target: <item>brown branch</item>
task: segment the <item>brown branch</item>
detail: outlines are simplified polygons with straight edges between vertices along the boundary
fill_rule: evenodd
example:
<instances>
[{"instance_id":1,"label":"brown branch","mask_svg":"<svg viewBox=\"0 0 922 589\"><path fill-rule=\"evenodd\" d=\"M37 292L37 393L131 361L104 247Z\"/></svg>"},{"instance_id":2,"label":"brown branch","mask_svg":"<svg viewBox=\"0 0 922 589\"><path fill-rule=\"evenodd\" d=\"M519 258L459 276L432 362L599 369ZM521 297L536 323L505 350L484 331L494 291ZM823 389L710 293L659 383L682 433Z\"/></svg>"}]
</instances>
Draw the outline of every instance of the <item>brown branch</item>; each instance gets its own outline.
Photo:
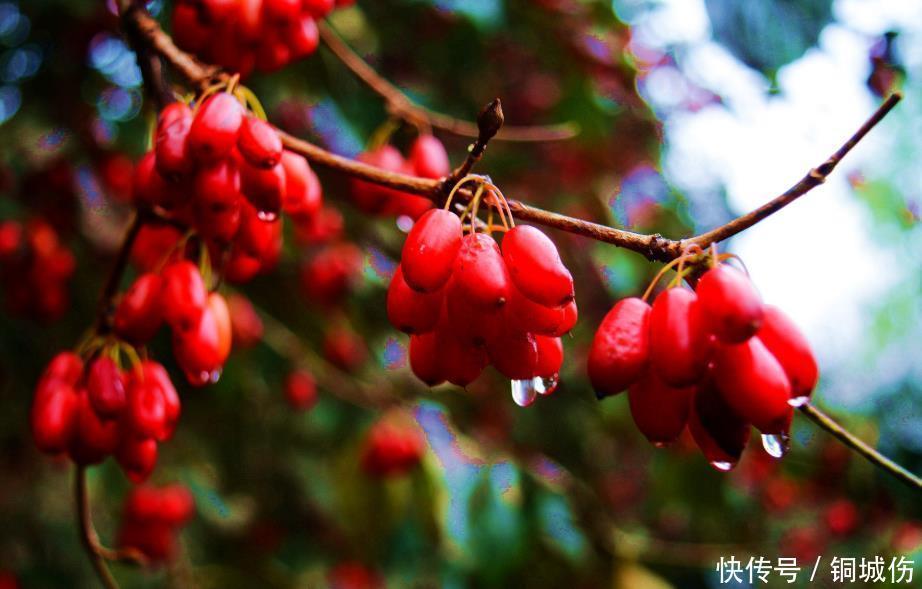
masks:
<instances>
[{"instance_id":1,"label":"brown branch","mask_svg":"<svg viewBox=\"0 0 922 589\"><path fill-rule=\"evenodd\" d=\"M468 154L463 161L444 181L442 185L442 193L446 194L453 188L455 184L467 175L482 157L490 140L494 138L501 129L504 123L504 116L500 99L496 98L483 108L477 118L478 134L476 141L471 145Z\"/></svg>"},{"instance_id":2,"label":"brown branch","mask_svg":"<svg viewBox=\"0 0 922 589\"><path fill-rule=\"evenodd\" d=\"M785 192L760 207L717 228L692 238L683 241L683 245L696 244L702 248L727 239L745 230L778 211L824 182L837 165L864 137L874 127L895 107L902 97L898 92L889 96L865 122L841 147L819 166L811 170L799 181Z\"/></svg>"},{"instance_id":3,"label":"brown branch","mask_svg":"<svg viewBox=\"0 0 922 589\"><path fill-rule=\"evenodd\" d=\"M918 491L922 490L922 479L882 454L850 432L844 427L814 405L809 402L799 407L800 411L820 427L830 433L844 444L873 464Z\"/></svg>"},{"instance_id":4,"label":"brown branch","mask_svg":"<svg viewBox=\"0 0 922 589\"><path fill-rule=\"evenodd\" d=\"M86 482L86 466L77 466L75 473L74 493L81 541L85 548L91 563L105 589L118 589L118 585L108 568L105 560L97 549L98 539L92 524Z\"/></svg>"},{"instance_id":5,"label":"brown branch","mask_svg":"<svg viewBox=\"0 0 922 589\"><path fill-rule=\"evenodd\" d=\"M110 328L111 314L113 310L113 302L123 275L128 263L134 242L144 222L141 213L135 213L124 236L114 263L101 294L97 309L95 328L97 333L106 333Z\"/></svg>"},{"instance_id":6,"label":"brown branch","mask_svg":"<svg viewBox=\"0 0 922 589\"><path fill-rule=\"evenodd\" d=\"M342 39L329 23L320 20L318 24L321 38L335 56L373 91L384 99L389 113L411 124L419 126L431 126L461 136L476 138L480 135L479 126L467 121L460 120L415 104L398 88L378 73ZM543 126L509 126L496 133L496 140L524 142L541 142L570 139L578 134L578 128L574 123Z\"/></svg>"}]
</instances>

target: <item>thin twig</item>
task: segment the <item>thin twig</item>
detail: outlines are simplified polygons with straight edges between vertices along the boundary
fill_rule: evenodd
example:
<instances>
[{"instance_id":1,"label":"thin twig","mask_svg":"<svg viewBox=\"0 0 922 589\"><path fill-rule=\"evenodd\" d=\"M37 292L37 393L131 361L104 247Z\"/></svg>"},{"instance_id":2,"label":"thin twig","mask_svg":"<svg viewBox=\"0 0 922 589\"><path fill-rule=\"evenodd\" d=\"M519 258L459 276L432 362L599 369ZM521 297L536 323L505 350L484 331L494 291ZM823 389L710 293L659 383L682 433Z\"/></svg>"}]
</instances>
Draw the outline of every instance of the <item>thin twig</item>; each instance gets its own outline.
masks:
<instances>
[{"instance_id":1,"label":"thin twig","mask_svg":"<svg viewBox=\"0 0 922 589\"><path fill-rule=\"evenodd\" d=\"M110 329L109 323L113 305L113 301L130 257L131 250L144 221L140 213L135 213L127 229L105 285L101 293L97 309L95 328L98 334L106 332Z\"/></svg>"},{"instance_id":2,"label":"thin twig","mask_svg":"<svg viewBox=\"0 0 922 589\"><path fill-rule=\"evenodd\" d=\"M703 249L714 243L723 241L752 226L786 206L824 182L828 176L849 151L857 145L873 127L877 125L896 105L902 98L901 94L896 93L889 96L865 122L841 147L819 166L811 170L800 180L785 192L758 208L719 227L708 232L683 241L683 244L697 244Z\"/></svg>"},{"instance_id":3,"label":"thin twig","mask_svg":"<svg viewBox=\"0 0 922 589\"><path fill-rule=\"evenodd\" d=\"M500 99L496 98L482 109L477 119L478 135L476 140L470 147L467 155L464 160L445 180L442 185L442 192L447 195L459 180L467 176L476 164L482 157L490 140L494 138L501 129L504 123L504 116Z\"/></svg>"},{"instance_id":4,"label":"thin twig","mask_svg":"<svg viewBox=\"0 0 922 589\"><path fill-rule=\"evenodd\" d=\"M922 478L912 473L879 452L850 432L844 427L814 405L810 403L806 403L799 407L802 413L823 429L830 433L851 449L861 455L870 462L908 485L916 491L922 490Z\"/></svg>"},{"instance_id":5,"label":"thin twig","mask_svg":"<svg viewBox=\"0 0 922 589\"><path fill-rule=\"evenodd\" d=\"M89 559L101 582L106 589L118 589L118 585L108 568L105 560L97 549L97 536L92 524L89 502L87 494L86 475L86 466L77 466L75 473L74 494L81 541L87 552Z\"/></svg>"},{"instance_id":6,"label":"thin twig","mask_svg":"<svg viewBox=\"0 0 922 589\"><path fill-rule=\"evenodd\" d=\"M478 125L439 113L414 103L397 87L378 73L342 39L332 26L321 20L318 24L321 38L327 47L343 64L386 102L389 113L411 124L429 126L461 136L476 138L481 133ZM503 129L496 135L496 140L524 142L543 142L570 139L578 134L578 127L573 123L543 126L510 126Z\"/></svg>"}]
</instances>

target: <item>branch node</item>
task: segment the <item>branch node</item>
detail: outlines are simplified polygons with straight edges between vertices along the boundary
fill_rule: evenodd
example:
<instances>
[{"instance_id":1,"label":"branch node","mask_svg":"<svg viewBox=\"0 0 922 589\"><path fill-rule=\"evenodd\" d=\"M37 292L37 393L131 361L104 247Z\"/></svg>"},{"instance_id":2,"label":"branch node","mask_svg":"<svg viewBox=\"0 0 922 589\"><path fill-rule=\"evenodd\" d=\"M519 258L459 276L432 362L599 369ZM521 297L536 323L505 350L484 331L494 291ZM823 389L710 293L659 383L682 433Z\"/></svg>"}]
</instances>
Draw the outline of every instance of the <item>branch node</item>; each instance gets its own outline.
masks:
<instances>
[{"instance_id":1,"label":"branch node","mask_svg":"<svg viewBox=\"0 0 922 589\"><path fill-rule=\"evenodd\" d=\"M478 142L485 145L489 141L497 134L504 123L504 115L500 99L496 98L481 110L477 118L478 129L479 131Z\"/></svg>"}]
</instances>

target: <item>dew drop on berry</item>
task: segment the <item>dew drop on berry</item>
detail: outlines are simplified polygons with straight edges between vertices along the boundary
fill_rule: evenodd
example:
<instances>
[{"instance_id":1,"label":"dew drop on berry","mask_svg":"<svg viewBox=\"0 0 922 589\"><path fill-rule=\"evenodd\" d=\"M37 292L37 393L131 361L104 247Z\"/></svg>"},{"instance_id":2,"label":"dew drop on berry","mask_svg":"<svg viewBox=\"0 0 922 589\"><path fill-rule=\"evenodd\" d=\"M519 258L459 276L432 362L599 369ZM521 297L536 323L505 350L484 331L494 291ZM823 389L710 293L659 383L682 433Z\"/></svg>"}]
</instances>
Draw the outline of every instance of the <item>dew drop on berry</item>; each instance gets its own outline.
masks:
<instances>
[{"instance_id":1,"label":"dew drop on berry","mask_svg":"<svg viewBox=\"0 0 922 589\"><path fill-rule=\"evenodd\" d=\"M278 213L274 211L257 211L257 218L262 221L267 222L274 222L278 217Z\"/></svg>"},{"instance_id":2,"label":"dew drop on berry","mask_svg":"<svg viewBox=\"0 0 922 589\"><path fill-rule=\"evenodd\" d=\"M555 374L548 377L535 377L535 387L539 395L550 395L556 390L559 384L559 374Z\"/></svg>"},{"instance_id":3,"label":"dew drop on berry","mask_svg":"<svg viewBox=\"0 0 922 589\"><path fill-rule=\"evenodd\" d=\"M214 369L209 375L208 380L211 384L215 384L219 381L222 374L222 369Z\"/></svg>"},{"instance_id":4,"label":"dew drop on berry","mask_svg":"<svg viewBox=\"0 0 922 589\"><path fill-rule=\"evenodd\" d=\"M810 399L809 395L805 395L801 396L793 397L787 401L789 405L794 408L799 408L806 404Z\"/></svg>"},{"instance_id":5,"label":"dew drop on berry","mask_svg":"<svg viewBox=\"0 0 922 589\"><path fill-rule=\"evenodd\" d=\"M790 448L790 437L786 434L764 434L761 436L762 440L762 444L765 452L774 458L781 458L786 455Z\"/></svg>"},{"instance_id":6,"label":"dew drop on berry","mask_svg":"<svg viewBox=\"0 0 922 589\"><path fill-rule=\"evenodd\" d=\"M527 407L533 403L537 397L538 390L534 382L542 379L535 378L516 380L511 380L511 393L514 402L521 407Z\"/></svg>"},{"instance_id":7,"label":"dew drop on berry","mask_svg":"<svg viewBox=\"0 0 922 589\"><path fill-rule=\"evenodd\" d=\"M713 461L709 463L711 467L721 472L727 472L733 469L736 465L736 463L727 461Z\"/></svg>"}]
</instances>

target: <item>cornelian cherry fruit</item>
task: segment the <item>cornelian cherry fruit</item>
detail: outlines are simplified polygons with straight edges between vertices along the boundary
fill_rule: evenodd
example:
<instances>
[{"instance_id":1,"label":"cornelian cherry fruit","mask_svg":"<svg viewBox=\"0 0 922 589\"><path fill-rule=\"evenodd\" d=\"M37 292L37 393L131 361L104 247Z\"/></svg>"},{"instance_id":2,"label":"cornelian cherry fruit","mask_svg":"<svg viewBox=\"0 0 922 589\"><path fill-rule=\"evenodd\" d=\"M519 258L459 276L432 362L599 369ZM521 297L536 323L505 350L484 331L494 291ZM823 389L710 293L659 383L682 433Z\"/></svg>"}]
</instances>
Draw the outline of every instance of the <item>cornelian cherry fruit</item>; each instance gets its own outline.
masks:
<instances>
[{"instance_id":1,"label":"cornelian cherry fruit","mask_svg":"<svg viewBox=\"0 0 922 589\"><path fill-rule=\"evenodd\" d=\"M639 430L653 445L663 445L675 442L687 425L692 400L695 392L695 387L673 387L662 380L655 369L647 369L628 389L628 398L632 417Z\"/></svg>"},{"instance_id":2,"label":"cornelian cherry fruit","mask_svg":"<svg viewBox=\"0 0 922 589\"><path fill-rule=\"evenodd\" d=\"M590 379L598 397L615 395L623 391L640 376L647 364L649 355L649 322L651 306L637 297L623 299L617 302L604 318L595 334L588 357L588 370Z\"/></svg>"},{"instance_id":3,"label":"cornelian cherry fruit","mask_svg":"<svg viewBox=\"0 0 922 589\"><path fill-rule=\"evenodd\" d=\"M702 377L709 361L711 348L711 336L707 333L699 311L697 297L692 290L681 288L670 288L658 295L652 306L649 329L650 361L653 369L664 383L673 387L682 387L694 384Z\"/></svg>"},{"instance_id":4,"label":"cornelian cherry fruit","mask_svg":"<svg viewBox=\"0 0 922 589\"><path fill-rule=\"evenodd\" d=\"M543 232L532 226L518 225L505 234L502 245L502 255L508 268L511 279L524 295L541 304L548 306L560 306L566 304L574 299L574 288L572 276L560 259L556 246Z\"/></svg>"},{"instance_id":5,"label":"cornelian cherry fruit","mask_svg":"<svg viewBox=\"0 0 922 589\"><path fill-rule=\"evenodd\" d=\"M407 237L402 250L401 261L405 279L412 288L421 292L430 292L441 288L451 275L462 241L462 228L460 218L451 212L440 209L432 209L421 216L416 222Z\"/></svg>"},{"instance_id":6,"label":"cornelian cherry fruit","mask_svg":"<svg viewBox=\"0 0 922 589\"><path fill-rule=\"evenodd\" d=\"M764 309L764 321L757 335L765 346L782 366L790 382L792 398L805 398L810 396L818 381L818 367L809 342L793 321L777 307L766 305Z\"/></svg>"},{"instance_id":7,"label":"cornelian cherry fruit","mask_svg":"<svg viewBox=\"0 0 922 589\"><path fill-rule=\"evenodd\" d=\"M763 319L763 306L761 297L747 275L731 266L722 264L710 269L701 276L696 289L702 315L707 327L720 341L731 344L744 342L758 331Z\"/></svg>"}]
</instances>

